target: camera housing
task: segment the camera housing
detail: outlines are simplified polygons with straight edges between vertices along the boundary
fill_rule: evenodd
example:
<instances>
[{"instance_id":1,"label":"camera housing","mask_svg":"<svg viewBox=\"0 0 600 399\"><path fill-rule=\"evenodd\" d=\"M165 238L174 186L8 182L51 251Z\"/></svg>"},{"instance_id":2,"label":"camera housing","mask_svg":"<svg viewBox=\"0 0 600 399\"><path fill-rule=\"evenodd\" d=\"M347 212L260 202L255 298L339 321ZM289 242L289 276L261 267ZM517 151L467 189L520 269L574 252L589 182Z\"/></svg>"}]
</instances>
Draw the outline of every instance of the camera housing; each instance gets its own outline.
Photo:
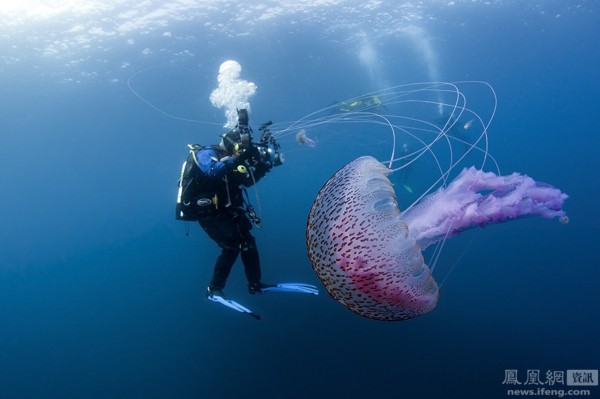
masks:
<instances>
[{"instance_id":1,"label":"camera housing","mask_svg":"<svg viewBox=\"0 0 600 399\"><path fill-rule=\"evenodd\" d=\"M238 126L241 127L248 127L249 123L249 117L247 109L239 109L237 110L238 118Z\"/></svg>"}]
</instances>

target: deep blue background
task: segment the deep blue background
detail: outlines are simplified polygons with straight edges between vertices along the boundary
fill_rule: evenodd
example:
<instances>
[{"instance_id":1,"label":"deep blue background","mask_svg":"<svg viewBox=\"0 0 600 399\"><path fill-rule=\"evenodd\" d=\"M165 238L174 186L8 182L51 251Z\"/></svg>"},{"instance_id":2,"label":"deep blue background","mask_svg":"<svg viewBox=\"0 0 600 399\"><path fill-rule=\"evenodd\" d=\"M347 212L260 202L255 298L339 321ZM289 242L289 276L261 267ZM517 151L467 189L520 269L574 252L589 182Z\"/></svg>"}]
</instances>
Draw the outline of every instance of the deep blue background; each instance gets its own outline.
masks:
<instances>
[{"instance_id":1,"label":"deep blue background","mask_svg":"<svg viewBox=\"0 0 600 399\"><path fill-rule=\"evenodd\" d=\"M599 264L596 253L600 221L597 211L600 71L598 8L593 2L567 5L553 1L525 7L510 3L491 6L468 2L428 8L422 18L406 24L417 26L435 53L436 78L446 81L481 79L493 84L499 99L498 113L490 129L491 149L503 172L518 171L553 184L568 193L569 225L533 218L472 231L449 241L440 261L438 282L457 258L463 255L442 289L439 304L432 313L406 322L384 323L358 318L324 293L318 297L252 297L246 294L242 267L235 266L226 292L264 316L260 323L204 300L204 292L218 249L195 224L186 238L184 225L173 219L176 182L188 142L216 142L224 116L208 102L220 63L235 58L243 67L243 77L258 83L258 94L252 98L252 121L289 122L335 101L380 88L377 83L400 84L432 79L420 42L409 34L381 32L386 23L369 23L348 11L348 4L313 9L248 25L249 35L232 35L204 30L203 23L170 21L165 29L184 39L140 32L133 45L118 40L95 55L93 46L75 67L60 59L29 54L36 48L10 47L11 40L24 40L28 32L4 33L1 44L23 60L4 58L0 73L0 185L0 398L226 398L249 397L284 398L325 397L504 398L507 386L502 385L505 369L518 369L522 380L527 370L600 369ZM287 140L288 161L259 185L265 228L256 231L266 281L302 281L320 285L305 254L304 224L312 199L329 175L362 150L358 141L333 144L324 137L324 145L312 152ZM377 54L377 79L372 78L356 54L366 39ZM126 86L130 77L132 87L161 110L174 116L212 122L218 125L187 122L168 117L139 100ZM338 14L354 17L358 26L332 27L328 18ZM400 10L397 2L389 2L389 10Z\"/></svg>"}]
</instances>

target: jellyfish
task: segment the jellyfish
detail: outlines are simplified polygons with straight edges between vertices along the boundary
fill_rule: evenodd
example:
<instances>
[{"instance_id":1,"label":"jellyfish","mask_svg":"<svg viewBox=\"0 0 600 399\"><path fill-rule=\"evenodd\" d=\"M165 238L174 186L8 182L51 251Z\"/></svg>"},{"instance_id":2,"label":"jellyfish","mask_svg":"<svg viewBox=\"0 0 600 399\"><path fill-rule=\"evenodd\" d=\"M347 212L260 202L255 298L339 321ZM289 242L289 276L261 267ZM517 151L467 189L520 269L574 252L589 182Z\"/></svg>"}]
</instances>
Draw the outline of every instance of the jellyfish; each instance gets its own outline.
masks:
<instances>
[{"instance_id":1,"label":"jellyfish","mask_svg":"<svg viewBox=\"0 0 600 399\"><path fill-rule=\"evenodd\" d=\"M509 221L527 216L537 215L547 218L565 218L562 206L568 195L553 187L517 173L501 176L474 168L464 169L453 181L424 198L405 213L399 210L393 186L387 176L392 171L371 156L362 156L347 164L332 176L318 193L307 219L306 238L309 257L315 271L331 296L353 312L371 319L393 321L409 319L431 311L436 305L439 295L439 288L423 258L422 251L429 246L473 227Z\"/></svg>"},{"instance_id":2,"label":"jellyfish","mask_svg":"<svg viewBox=\"0 0 600 399\"><path fill-rule=\"evenodd\" d=\"M297 142L302 145L305 145L311 148L316 148L316 141L308 137L304 129L302 129L297 132L295 137Z\"/></svg>"},{"instance_id":3,"label":"jellyfish","mask_svg":"<svg viewBox=\"0 0 600 399\"><path fill-rule=\"evenodd\" d=\"M315 272L331 296L354 313L371 319L393 321L410 319L431 311L437 304L440 289L432 274L446 240L468 229L534 216L557 218L563 223L568 220L562 208L568 196L556 188L519 173L503 174L489 147L489 128L496 111L497 99L493 88L485 82L433 83L425 82L393 87L359 96L316 111L288 125L275 126L274 130L281 141L300 129L310 129L323 137L318 150L336 145L336 155L342 152L353 159L329 178L316 196L307 218L306 231L307 254ZM343 113L336 112L341 104L360 102L377 95L386 106L385 113L378 109L360 109ZM403 170L411 169L411 190L397 196L394 187L403 182ZM470 135L460 135L458 120L468 120ZM466 106L470 97L478 98L483 106L476 110ZM431 246L431 261L426 263L423 254Z\"/></svg>"}]
</instances>

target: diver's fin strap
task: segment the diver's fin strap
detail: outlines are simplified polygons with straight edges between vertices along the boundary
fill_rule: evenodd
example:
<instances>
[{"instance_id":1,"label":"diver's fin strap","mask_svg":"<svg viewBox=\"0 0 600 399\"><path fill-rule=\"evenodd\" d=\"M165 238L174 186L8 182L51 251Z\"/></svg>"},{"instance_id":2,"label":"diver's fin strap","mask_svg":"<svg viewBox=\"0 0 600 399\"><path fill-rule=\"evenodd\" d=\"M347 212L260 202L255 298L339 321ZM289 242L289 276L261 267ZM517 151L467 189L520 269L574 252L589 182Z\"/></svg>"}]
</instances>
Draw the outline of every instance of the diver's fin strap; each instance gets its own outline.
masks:
<instances>
[{"instance_id":1,"label":"diver's fin strap","mask_svg":"<svg viewBox=\"0 0 600 399\"><path fill-rule=\"evenodd\" d=\"M247 314L260 321L261 316L240 304L232 300L223 297L218 295L211 295L207 297L211 301L219 303L223 305L241 313Z\"/></svg>"},{"instance_id":2,"label":"diver's fin strap","mask_svg":"<svg viewBox=\"0 0 600 399\"><path fill-rule=\"evenodd\" d=\"M286 292L291 292L308 294L317 295L319 294L317 287L313 285L301 283L280 283L268 286L261 289L260 293Z\"/></svg>"}]
</instances>

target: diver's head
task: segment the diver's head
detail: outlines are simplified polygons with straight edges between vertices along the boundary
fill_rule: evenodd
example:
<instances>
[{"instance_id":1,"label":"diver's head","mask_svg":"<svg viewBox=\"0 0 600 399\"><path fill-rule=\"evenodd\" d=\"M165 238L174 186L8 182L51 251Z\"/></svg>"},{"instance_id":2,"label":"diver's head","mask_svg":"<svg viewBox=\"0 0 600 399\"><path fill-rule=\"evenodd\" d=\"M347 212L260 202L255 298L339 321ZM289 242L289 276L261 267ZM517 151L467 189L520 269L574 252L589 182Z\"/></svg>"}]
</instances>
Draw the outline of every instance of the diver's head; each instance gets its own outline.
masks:
<instances>
[{"instance_id":1,"label":"diver's head","mask_svg":"<svg viewBox=\"0 0 600 399\"><path fill-rule=\"evenodd\" d=\"M222 135L222 138L219 146L225 150L229 154L240 153L250 148L252 139L251 133L252 133L251 129L248 125L249 119L247 109L241 109L237 111L238 113L238 124L236 128Z\"/></svg>"},{"instance_id":2,"label":"diver's head","mask_svg":"<svg viewBox=\"0 0 600 399\"><path fill-rule=\"evenodd\" d=\"M222 135L222 138L219 146L225 150L229 154L233 154L241 151L241 146L240 129L234 129Z\"/></svg>"},{"instance_id":3,"label":"diver's head","mask_svg":"<svg viewBox=\"0 0 600 399\"><path fill-rule=\"evenodd\" d=\"M243 152L251 147L251 137L249 128L237 128L230 131L222 135L221 143L218 145L222 148L229 154L233 154Z\"/></svg>"}]
</instances>

